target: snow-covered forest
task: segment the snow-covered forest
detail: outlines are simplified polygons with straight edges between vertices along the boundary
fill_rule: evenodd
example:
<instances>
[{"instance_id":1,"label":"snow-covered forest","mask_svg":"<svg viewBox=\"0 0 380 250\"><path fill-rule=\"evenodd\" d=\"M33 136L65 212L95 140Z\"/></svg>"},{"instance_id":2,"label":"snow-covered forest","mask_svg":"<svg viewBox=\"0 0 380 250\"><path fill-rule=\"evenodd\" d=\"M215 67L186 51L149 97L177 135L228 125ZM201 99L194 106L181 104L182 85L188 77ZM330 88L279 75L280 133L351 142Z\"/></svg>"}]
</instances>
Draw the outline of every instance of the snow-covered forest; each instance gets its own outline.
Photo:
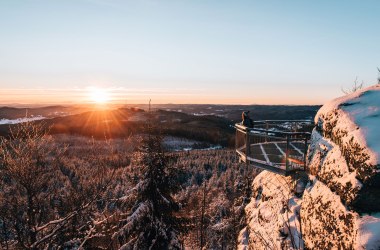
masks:
<instances>
[{"instance_id":1,"label":"snow-covered forest","mask_svg":"<svg viewBox=\"0 0 380 250\"><path fill-rule=\"evenodd\" d=\"M122 138L100 139L75 135L49 133L49 127L42 122L30 121L16 124L10 128L9 134L0 140L0 249L274 249L376 249L380 246L379 191L379 136L377 132L379 112L379 84L334 100L324 105L316 115L306 156L306 171L298 171L284 176L255 168L253 164L242 163L233 149L216 147L194 140L162 135L149 118L145 123L144 133ZM155 115L147 112L147 118Z\"/></svg>"},{"instance_id":2,"label":"snow-covered forest","mask_svg":"<svg viewBox=\"0 0 380 250\"><path fill-rule=\"evenodd\" d=\"M243 226L245 213L244 208L250 197L250 184L256 173L254 169L238 163L234 150L200 150L176 152L164 152L161 144L162 138L158 136L131 137L126 139L96 140L86 137L62 135L54 136L48 135L45 127L34 123L22 123L12 130L11 138L2 140L0 147L0 249L185 249L234 249L237 244L237 235Z\"/></svg>"}]
</instances>

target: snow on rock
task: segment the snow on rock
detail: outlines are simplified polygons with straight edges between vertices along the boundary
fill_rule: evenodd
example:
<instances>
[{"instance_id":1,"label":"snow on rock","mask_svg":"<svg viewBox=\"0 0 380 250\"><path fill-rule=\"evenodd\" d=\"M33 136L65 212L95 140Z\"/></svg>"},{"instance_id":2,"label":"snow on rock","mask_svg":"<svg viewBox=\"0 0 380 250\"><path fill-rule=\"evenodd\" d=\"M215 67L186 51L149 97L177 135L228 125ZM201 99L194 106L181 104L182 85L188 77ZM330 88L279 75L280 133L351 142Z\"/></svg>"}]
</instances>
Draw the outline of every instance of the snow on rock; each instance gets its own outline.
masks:
<instances>
[{"instance_id":1,"label":"snow on rock","mask_svg":"<svg viewBox=\"0 0 380 250\"><path fill-rule=\"evenodd\" d=\"M248 250L249 248L249 239L247 227L245 227L239 232L238 239L238 244L237 249L240 250Z\"/></svg>"},{"instance_id":2,"label":"snow on rock","mask_svg":"<svg viewBox=\"0 0 380 250\"><path fill-rule=\"evenodd\" d=\"M267 171L263 171L253 180L253 193L251 201L246 207L247 221L247 226L245 230L241 232L238 249L246 249L247 237L249 244L249 249L297 249L303 247L303 243L301 238L299 216L300 204L301 200L295 196L292 191L294 186L292 178L280 176L276 174Z\"/></svg>"},{"instance_id":3,"label":"snow on rock","mask_svg":"<svg viewBox=\"0 0 380 250\"><path fill-rule=\"evenodd\" d=\"M284 177L264 171L253 180L253 194L250 203L246 206L247 226L240 234L238 249L245 249L349 249L380 249L380 85L376 85L333 100L324 105L318 112L315 118L316 127L313 131L307 157L307 161L309 172L308 183L302 197L298 198L294 193L295 176Z\"/></svg>"},{"instance_id":4,"label":"snow on rock","mask_svg":"<svg viewBox=\"0 0 380 250\"><path fill-rule=\"evenodd\" d=\"M352 139L361 146L366 148L365 153L367 153L369 158L366 163L374 165L379 164L380 146L380 132L378 128L380 123L380 85L373 86L336 99L324 105L318 112L314 120L325 129L328 137L331 137L343 144L348 143Z\"/></svg>"},{"instance_id":5,"label":"snow on rock","mask_svg":"<svg viewBox=\"0 0 380 250\"><path fill-rule=\"evenodd\" d=\"M358 212L375 212L380 211L380 177L379 173L380 163L380 132L379 128L380 122L380 85L376 85L336 99L324 105L318 112L315 118L317 126L313 133L312 143L309 149L308 159L311 173L341 197L344 204Z\"/></svg>"},{"instance_id":6,"label":"snow on rock","mask_svg":"<svg viewBox=\"0 0 380 250\"><path fill-rule=\"evenodd\" d=\"M357 244L356 248L359 249L379 249L380 243L380 239L379 235L380 229L380 214L378 213L376 214L371 215L373 216L366 215L362 216L359 220L359 232Z\"/></svg>"},{"instance_id":7,"label":"snow on rock","mask_svg":"<svg viewBox=\"0 0 380 250\"><path fill-rule=\"evenodd\" d=\"M350 172L345 159L339 147L335 143L328 139L321 136L318 132L314 131L312 135L311 144L309 148L308 161L309 159L308 166L312 175L316 176L326 184L330 189L335 191L343 200L347 204L352 203L362 185L360 181L356 177L355 172Z\"/></svg>"},{"instance_id":8,"label":"snow on rock","mask_svg":"<svg viewBox=\"0 0 380 250\"><path fill-rule=\"evenodd\" d=\"M357 232L356 219L357 215L354 213L349 211L342 203L339 196L332 192L326 185L314 178L306 189L304 193L301 208L301 218L303 238L308 249L353 249L355 243Z\"/></svg>"},{"instance_id":9,"label":"snow on rock","mask_svg":"<svg viewBox=\"0 0 380 250\"><path fill-rule=\"evenodd\" d=\"M312 134L311 142L308 153L308 165L311 175L316 176L304 194L301 207L303 239L307 248L318 249L380 249L380 220L372 214L380 211L380 175L379 171L380 137L380 84L336 99L324 105L318 112L315 118L316 126Z\"/></svg>"}]
</instances>

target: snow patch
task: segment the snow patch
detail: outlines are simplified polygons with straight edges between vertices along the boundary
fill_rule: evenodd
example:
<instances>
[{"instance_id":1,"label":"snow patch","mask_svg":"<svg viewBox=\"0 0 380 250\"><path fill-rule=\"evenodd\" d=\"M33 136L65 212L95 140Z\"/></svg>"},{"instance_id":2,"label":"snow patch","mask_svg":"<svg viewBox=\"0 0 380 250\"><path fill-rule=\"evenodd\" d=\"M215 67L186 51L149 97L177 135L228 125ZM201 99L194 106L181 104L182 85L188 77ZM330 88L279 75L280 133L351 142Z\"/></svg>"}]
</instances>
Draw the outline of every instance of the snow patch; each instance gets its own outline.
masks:
<instances>
[{"instance_id":1,"label":"snow patch","mask_svg":"<svg viewBox=\"0 0 380 250\"><path fill-rule=\"evenodd\" d=\"M247 232L249 241L249 246L254 249L274 249L293 248L298 249L303 247L303 242L300 229L300 208L301 200L293 194L293 183L291 177L283 177L267 171L263 171L253 180L253 196L250 203L245 208L248 220ZM239 242L243 240L243 231L241 236ZM240 244L242 249L244 249L244 244Z\"/></svg>"},{"instance_id":2,"label":"snow patch","mask_svg":"<svg viewBox=\"0 0 380 250\"><path fill-rule=\"evenodd\" d=\"M378 214L370 215L365 215L360 218L358 222L359 226L359 237L358 244L356 248L359 249L366 249L371 250L380 249L380 213L376 213Z\"/></svg>"},{"instance_id":3,"label":"snow patch","mask_svg":"<svg viewBox=\"0 0 380 250\"><path fill-rule=\"evenodd\" d=\"M41 116L37 116L35 117L22 118L12 119L0 119L0 125L4 125L9 124L9 125L13 124L17 124L22 123L34 121L46 119L46 117Z\"/></svg>"},{"instance_id":4,"label":"snow patch","mask_svg":"<svg viewBox=\"0 0 380 250\"><path fill-rule=\"evenodd\" d=\"M336 126L332 129L336 130L347 131L348 133L345 137L345 141L352 137L361 145L369 149L371 153L370 163L373 165L379 164L380 158L380 130L378 129L380 117L380 85L375 85L342 97L336 99L322 106L322 107L318 112L314 121L317 123L326 118L331 111L336 110L337 114L335 115L336 121Z\"/></svg>"},{"instance_id":5,"label":"snow patch","mask_svg":"<svg viewBox=\"0 0 380 250\"><path fill-rule=\"evenodd\" d=\"M240 250L248 250L249 248L249 233L246 226L239 232L238 239L238 244L237 249Z\"/></svg>"}]
</instances>

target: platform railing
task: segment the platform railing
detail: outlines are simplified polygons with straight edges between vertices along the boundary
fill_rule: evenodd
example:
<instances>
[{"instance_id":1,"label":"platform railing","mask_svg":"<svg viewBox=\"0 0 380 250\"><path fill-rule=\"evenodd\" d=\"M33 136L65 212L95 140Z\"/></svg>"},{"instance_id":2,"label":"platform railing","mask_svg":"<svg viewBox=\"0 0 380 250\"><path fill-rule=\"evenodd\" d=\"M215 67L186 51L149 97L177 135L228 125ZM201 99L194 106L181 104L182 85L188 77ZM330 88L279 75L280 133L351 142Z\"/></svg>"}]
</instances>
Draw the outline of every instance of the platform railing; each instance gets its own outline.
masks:
<instances>
[{"instance_id":1,"label":"platform railing","mask_svg":"<svg viewBox=\"0 0 380 250\"><path fill-rule=\"evenodd\" d=\"M240 124L235 124L236 132L236 151L241 161L264 169L284 175L287 175L295 171L306 171L306 155L313 126L313 121L307 120L265 120L263 121L254 121L254 128L248 128Z\"/></svg>"}]
</instances>

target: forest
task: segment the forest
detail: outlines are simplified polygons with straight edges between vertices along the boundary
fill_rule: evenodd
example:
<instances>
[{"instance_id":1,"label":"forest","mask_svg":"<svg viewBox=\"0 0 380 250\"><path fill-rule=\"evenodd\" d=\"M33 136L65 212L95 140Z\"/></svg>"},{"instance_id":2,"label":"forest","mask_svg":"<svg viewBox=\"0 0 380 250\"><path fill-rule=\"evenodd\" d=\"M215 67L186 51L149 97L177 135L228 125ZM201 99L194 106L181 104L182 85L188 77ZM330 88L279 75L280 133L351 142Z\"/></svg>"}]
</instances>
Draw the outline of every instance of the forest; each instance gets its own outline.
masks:
<instances>
[{"instance_id":1,"label":"forest","mask_svg":"<svg viewBox=\"0 0 380 250\"><path fill-rule=\"evenodd\" d=\"M249 201L251 189L250 184L257 171L246 165L239 163L233 150L229 149L167 152L162 145L162 135L153 132L154 126L148 124L144 134L120 138L98 140L94 138L75 135L51 134L45 124L28 122L12 127L7 137L2 137L0 147L0 249L204 249L236 249L237 235L244 223L244 207Z\"/></svg>"}]
</instances>

